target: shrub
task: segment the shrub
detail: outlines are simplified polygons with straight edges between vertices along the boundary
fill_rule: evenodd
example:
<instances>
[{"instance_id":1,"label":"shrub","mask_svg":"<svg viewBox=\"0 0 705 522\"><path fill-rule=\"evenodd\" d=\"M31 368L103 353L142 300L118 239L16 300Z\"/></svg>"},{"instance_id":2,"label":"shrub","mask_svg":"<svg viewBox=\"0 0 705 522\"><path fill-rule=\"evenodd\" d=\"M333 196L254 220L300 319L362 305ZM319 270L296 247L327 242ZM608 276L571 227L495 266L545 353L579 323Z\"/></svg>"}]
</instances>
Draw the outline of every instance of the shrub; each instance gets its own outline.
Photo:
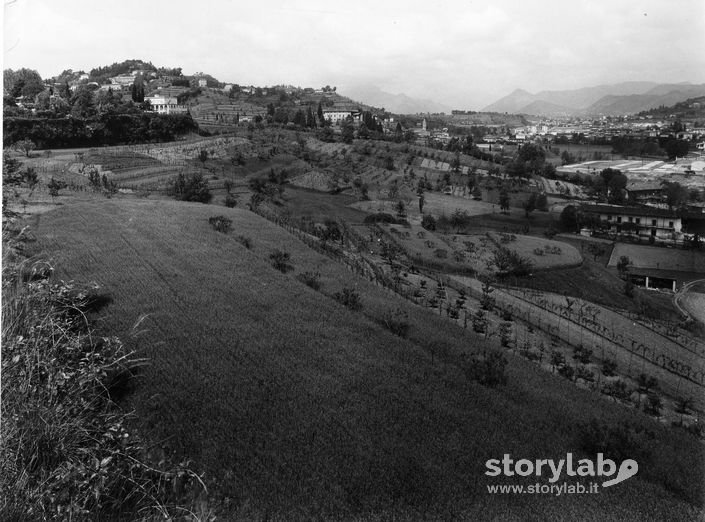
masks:
<instances>
[{"instance_id":1,"label":"shrub","mask_svg":"<svg viewBox=\"0 0 705 522\"><path fill-rule=\"evenodd\" d=\"M229 208L234 208L237 204L238 198L229 192L226 196L225 201L225 206Z\"/></svg>"},{"instance_id":2,"label":"shrub","mask_svg":"<svg viewBox=\"0 0 705 522\"><path fill-rule=\"evenodd\" d=\"M228 233L232 228L232 220L222 215L220 216L209 217L209 224L217 231L223 233Z\"/></svg>"},{"instance_id":3,"label":"shrub","mask_svg":"<svg viewBox=\"0 0 705 522\"><path fill-rule=\"evenodd\" d=\"M628 401L632 393L632 391L623 380L619 379L618 380L611 382L605 384L602 389L602 393L612 397L617 400Z\"/></svg>"},{"instance_id":4,"label":"shrub","mask_svg":"<svg viewBox=\"0 0 705 522\"><path fill-rule=\"evenodd\" d=\"M358 311L362 309L362 304L360 296L358 292L352 288L348 287L344 287L341 292L335 292L334 297L337 301L353 311Z\"/></svg>"},{"instance_id":5,"label":"shrub","mask_svg":"<svg viewBox=\"0 0 705 522\"><path fill-rule=\"evenodd\" d=\"M499 385L505 385L507 382L506 367L508 362L502 353L493 350L485 353L479 357L473 356L469 363L464 370L467 378L488 387L495 387Z\"/></svg>"},{"instance_id":6,"label":"shrub","mask_svg":"<svg viewBox=\"0 0 705 522\"><path fill-rule=\"evenodd\" d=\"M425 214L422 219L421 226L425 229L431 231L435 231L436 229L437 224L435 218L431 215Z\"/></svg>"},{"instance_id":7,"label":"shrub","mask_svg":"<svg viewBox=\"0 0 705 522\"><path fill-rule=\"evenodd\" d=\"M581 346L577 346L574 350L573 358L583 364L586 364L590 363L591 357L593 353L591 349Z\"/></svg>"},{"instance_id":8,"label":"shrub","mask_svg":"<svg viewBox=\"0 0 705 522\"><path fill-rule=\"evenodd\" d=\"M436 249L434 252L434 254L437 258L442 259L446 259L448 256L448 254L447 250L443 249Z\"/></svg>"},{"instance_id":9,"label":"shrub","mask_svg":"<svg viewBox=\"0 0 705 522\"><path fill-rule=\"evenodd\" d=\"M647 401L644 407L644 411L652 415L659 417L663 406L661 398L657 393L652 392L647 395Z\"/></svg>"},{"instance_id":10,"label":"shrub","mask_svg":"<svg viewBox=\"0 0 705 522\"><path fill-rule=\"evenodd\" d=\"M248 250L252 248L252 241L250 237L240 235L236 238L238 242L245 246Z\"/></svg>"},{"instance_id":11,"label":"shrub","mask_svg":"<svg viewBox=\"0 0 705 522\"><path fill-rule=\"evenodd\" d=\"M320 290L322 286L320 279L320 272L315 272L308 271L298 275L297 279L316 291Z\"/></svg>"},{"instance_id":12,"label":"shrub","mask_svg":"<svg viewBox=\"0 0 705 522\"><path fill-rule=\"evenodd\" d=\"M575 371L573 367L569 365L566 364L558 368L558 373L562 376L571 381L573 381L575 376Z\"/></svg>"},{"instance_id":13,"label":"shrub","mask_svg":"<svg viewBox=\"0 0 705 522\"><path fill-rule=\"evenodd\" d=\"M382 325L384 326L395 335L403 338L407 337L410 326L408 313L397 308L397 309L393 311L389 310L384 313L381 320Z\"/></svg>"},{"instance_id":14,"label":"shrub","mask_svg":"<svg viewBox=\"0 0 705 522\"><path fill-rule=\"evenodd\" d=\"M285 273L294 268L290 263L290 254L286 252L277 249L269 255L273 267L283 273Z\"/></svg>"},{"instance_id":15,"label":"shrub","mask_svg":"<svg viewBox=\"0 0 705 522\"><path fill-rule=\"evenodd\" d=\"M605 359L602 364L602 373L606 376L615 376L617 369L617 362L613 359Z\"/></svg>"}]
</instances>

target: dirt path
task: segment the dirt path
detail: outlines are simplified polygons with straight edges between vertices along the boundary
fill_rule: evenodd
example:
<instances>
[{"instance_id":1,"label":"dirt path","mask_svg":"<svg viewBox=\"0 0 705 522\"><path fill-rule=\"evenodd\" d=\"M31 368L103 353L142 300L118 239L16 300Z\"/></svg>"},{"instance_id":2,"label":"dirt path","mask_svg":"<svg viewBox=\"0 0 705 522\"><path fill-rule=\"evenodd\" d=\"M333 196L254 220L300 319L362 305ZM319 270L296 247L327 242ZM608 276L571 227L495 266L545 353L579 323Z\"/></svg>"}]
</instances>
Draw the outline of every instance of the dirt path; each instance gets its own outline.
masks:
<instances>
[{"instance_id":1,"label":"dirt path","mask_svg":"<svg viewBox=\"0 0 705 522\"><path fill-rule=\"evenodd\" d=\"M705 325L705 278L699 280L690 282L685 284L674 296L673 301L676 307L685 315L687 315Z\"/></svg>"}]
</instances>

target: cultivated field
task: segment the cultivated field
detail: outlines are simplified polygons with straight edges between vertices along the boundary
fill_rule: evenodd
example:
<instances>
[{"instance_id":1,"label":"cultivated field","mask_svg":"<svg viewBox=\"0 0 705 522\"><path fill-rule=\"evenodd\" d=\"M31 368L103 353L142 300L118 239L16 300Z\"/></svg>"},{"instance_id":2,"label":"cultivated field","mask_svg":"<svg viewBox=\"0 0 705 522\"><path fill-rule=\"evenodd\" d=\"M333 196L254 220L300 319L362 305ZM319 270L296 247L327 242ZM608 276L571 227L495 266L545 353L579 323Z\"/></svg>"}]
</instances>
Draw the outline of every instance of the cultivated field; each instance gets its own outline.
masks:
<instances>
[{"instance_id":1,"label":"cultivated field","mask_svg":"<svg viewBox=\"0 0 705 522\"><path fill-rule=\"evenodd\" d=\"M316 253L282 229L245 210L166 201L117 198L67 205L41 216L37 232L39 246L57 267L56 277L98 282L113 300L100 319L104 331L121 336L152 361L139 377L131 403L165 453L191 458L213 491L229 496L230 504L222 507L225 519L280 518L523 519L532 512L542 519L583 518L604 519L607 513L619 513L623 520L696 518L701 498L703 447L694 437L663 427L630 409L606 401L508 352L507 385L491 389L466 378L465 360L493 347L479 336L358 277L330 259ZM658 448L639 457L639 476L597 495L550 497L511 494L498 499L487 494L484 461L508 453L526 458L561 458L580 449L587 420L631 424L643 448ZM405 340L384 328L384 315L397 312L408 315L410 330ZM330 297L345 287L359 291L363 310L353 312ZM285 274L273 269L268 256L277 248L290 253L292 270ZM208 218L218 213L233 218L233 233L221 234L209 227ZM315 291L296 279L302 272L320 272L321 291ZM249 250L237 236L251 238ZM131 328L140 317L139 336Z\"/></svg>"}]
</instances>

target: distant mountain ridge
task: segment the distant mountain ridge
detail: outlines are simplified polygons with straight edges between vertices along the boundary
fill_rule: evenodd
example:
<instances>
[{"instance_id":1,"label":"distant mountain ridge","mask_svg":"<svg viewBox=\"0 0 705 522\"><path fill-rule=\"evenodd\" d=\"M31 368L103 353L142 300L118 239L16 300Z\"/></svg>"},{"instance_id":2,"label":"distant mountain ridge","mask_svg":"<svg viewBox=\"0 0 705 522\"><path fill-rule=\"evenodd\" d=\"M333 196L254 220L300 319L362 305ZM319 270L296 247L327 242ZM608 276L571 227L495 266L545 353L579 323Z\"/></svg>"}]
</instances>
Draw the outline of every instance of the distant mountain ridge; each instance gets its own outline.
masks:
<instances>
[{"instance_id":1,"label":"distant mountain ridge","mask_svg":"<svg viewBox=\"0 0 705 522\"><path fill-rule=\"evenodd\" d=\"M483 111L521 113L542 116L620 115L636 113L663 105L671 105L696 96L705 95L705 84L680 83L676 84L661 84L654 82L625 82L612 85L603 85L572 90L556 91L544 91L534 94L518 89L483 109Z\"/></svg>"},{"instance_id":2,"label":"distant mountain ridge","mask_svg":"<svg viewBox=\"0 0 705 522\"><path fill-rule=\"evenodd\" d=\"M339 88L345 92L345 96L364 104L385 109L390 112L397 114L436 113L444 112L450 114L451 108L435 101L427 99L419 99L413 98L403 93L397 94L386 92L375 86L365 85L352 85Z\"/></svg>"}]
</instances>

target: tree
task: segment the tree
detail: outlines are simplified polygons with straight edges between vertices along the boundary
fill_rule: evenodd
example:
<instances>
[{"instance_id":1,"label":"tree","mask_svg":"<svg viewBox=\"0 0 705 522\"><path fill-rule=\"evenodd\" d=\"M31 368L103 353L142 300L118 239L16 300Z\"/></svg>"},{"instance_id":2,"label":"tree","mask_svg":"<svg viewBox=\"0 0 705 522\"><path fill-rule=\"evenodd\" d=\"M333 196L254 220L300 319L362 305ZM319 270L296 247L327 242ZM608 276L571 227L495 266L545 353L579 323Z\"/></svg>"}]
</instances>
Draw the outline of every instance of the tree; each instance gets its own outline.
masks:
<instances>
[{"instance_id":1,"label":"tree","mask_svg":"<svg viewBox=\"0 0 705 522\"><path fill-rule=\"evenodd\" d=\"M560 218L561 225L564 230L569 231L577 231L578 225L578 212L575 206L571 205L567 205L561 213Z\"/></svg>"},{"instance_id":2,"label":"tree","mask_svg":"<svg viewBox=\"0 0 705 522\"><path fill-rule=\"evenodd\" d=\"M458 209L456 209L451 216L451 225L455 228L457 233L463 228L470 222L470 216L467 211Z\"/></svg>"},{"instance_id":3,"label":"tree","mask_svg":"<svg viewBox=\"0 0 705 522\"><path fill-rule=\"evenodd\" d=\"M601 171L600 176L603 194L605 195L609 203L616 204L620 204L624 203L625 191L628 179L620 170L608 168Z\"/></svg>"},{"instance_id":4,"label":"tree","mask_svg":"<svg viewBox=\"0 0 705 522\"><path fill-rule=\"evenodd\" d=\"M85 85L80 85L75 91L72 96L70 101L71 107L71 115L77 118L89 118L95 116L97 112L94 99L94 93L88 89Z\"/></svg>"},{"instance_id":5,"label":"tree","mask_svg":"<svg viewBox=\"0 0 705 522\"><path fill-rule=\"evenodd\" d=\"M425 201L424 192L424 187L422 184L421 180L420 180L417 188L417 192L419 209L419 213L423 215L423 209Z\"/></svg>"},{"instance_id":6,"label":"tree","mask_svg":"<svg viewBox=\"0 0 705 522\"><path fill-rule=\"evenodd\" d=\"M323 127L325 123L325 119L323 111L321 102L319 101L317 108L317 115L319 122L319 126Z\"/></svg>"},{"instance_id":7,"label":"tree","mask_svg":"<svg viewBox=\"0 0 705 522\"><path fill-rule=\"evenodd\" d=\"M406 216L406 207L403 201L399 200L396 205L395 208L397 216L397 217L402 218Z\"/></svg>"},{"instance_id":8,"label":"tree","mask_svg":"<svg viewBox=\"0 0 705 522\"><path fill-rule=\"evenodd\" d=\"M52 176L49 183L47 186L49 189L52 199L59 195L59 191L67 186L65 182L57 180Z\"/></svg>"},{"instance_id":9,"label":"tree","mask_svg":"<svg viewBox=\"0 0 705 522\"><path fill-rule=\"evenodd\" d=\"M671 138L665 143L663 147L668 155L668 160L674 160L679 157L685 157L688 153L690 144L687 141L678 139Z\"/></svg>"},{"instance_id":10,"label":"tree","mask_svg":"<svg viewBox=\"0 0 705 522\"><path fill-rule=\"evenodd\" d=\"M207 203L213 198L209 188L207 181L200 172L196 172L187 177L182 173L177 175L172 184L172 192L175 198L184 201Z\"/></svg>"},{"instance_id":11,"label":"tree","mask_svg":"<svg viewBox=\"0 0 705 522\"><path fill-rule=\"evenodd\" d=\"M144 102L145 92L144 86L144 82L141 74L138 74L134 81L132 85L132 90L131 94L132 96L132 100L137 103L141 103Z\"/></svg>"},{"instance_id":12,"label":"tree","mask_svg":"<svg viewBox=\"0 0 705 522\"><path fill-rule=\"evenodd\" d=\"M630 266L632 263L629 257L622 255L618 261L616 267L621 277L625 278Z\"/></svg>"},{"instance_id":13,"label":"tree","mask_svg":"<svg viewBox=\"0 0 705 522\"><path fill-rule=\"evenodd\" d=\"M523 207L525 212L525 218L529 218L530 213L536 209L536 205L537 195L536 193L532 193L528 199L523 203Z\"/></svg>"},{"instance_id":14,"label":"tree","mask_svg":"<svg viewBox=\"0 0 705 522\"><path fill-rule=\"evenodd\" d=\"M548 211L548 201L547 197L545 193L542 193L537 196L535 206L536 204L536 209L540 210L545 212Z\"/></svg>"},{"instance_id":15,"label":"tree","mask_svg":"<svg viewBox=\"0 0 705 522\"><path fill-rule=\"evenodd\" d=\"M510 200L509 195L506 189L503 187L499 194L499 201L500 209L502 213L509 213Z\"/></svg>"},{"instance_id":16,"label":"tree","mask_svg":"<svg viewBox=\"0 0 705 522\"><path fill-rule=\"evenodd\" d=\"M353 142L354 134L354 128L352 122L350 118L346 118L342 123L341 134L341 138L343 142L349 144Z\"/></svg>"},{"instance_id":17,"label":"tree","mask_svg":"<svg viewBox=\"0 0 705 522\"><path fill-rule=\"evenodd\" d=\"M454 173L459 173L460 171L461 166L460 157L460 152L458 151L457 150L451 161L450 166Z\"/></svg>"},{"instance_id":18,"label":"tree","mask_svg":"<svg viewBox=\"0 0 705 522\"><path fill-rule=\"evenodd\" d=\"M22 164L16 159L11 157L9 151L5 150L3 152L3 169L2 167L3 181L3 185L19 184L22 180L22 175L18 175Z\"/></svg>"},{"instance_id":19,"label":"tree","mask_svg":"<svg viewBox=\"0 0 705 522\"><path fill-rule=\"evenodd\" d=\"M687 203L689 196L688 189L677 182L663 181L661 184L664 189L666 199L669 209L678 208Z\"/></svg>"},{"instance_id":20,"label":"tree","mask_svg":"<svg viewBox=\"0 0 705 522\"><path fill-rule=\"evenodd\" d=\"M4 91L7 92L14 98L22 96L33 101L37 94L45 90L46 87L39 73L35 70L24 68L15 71L8 69L3 72Z\"/></svg>"},{"instance_id":21,"label":"tree","mask_svg":"<svg viewBox=\"0 0 705 522\"><path fill-rule=\"evenodd\" d=\"M26 138L15 144L16 148L24 153L27 158L29 158L31 153L36 147L33 141L27 138Z\"/></svg>"}]
</instances>

